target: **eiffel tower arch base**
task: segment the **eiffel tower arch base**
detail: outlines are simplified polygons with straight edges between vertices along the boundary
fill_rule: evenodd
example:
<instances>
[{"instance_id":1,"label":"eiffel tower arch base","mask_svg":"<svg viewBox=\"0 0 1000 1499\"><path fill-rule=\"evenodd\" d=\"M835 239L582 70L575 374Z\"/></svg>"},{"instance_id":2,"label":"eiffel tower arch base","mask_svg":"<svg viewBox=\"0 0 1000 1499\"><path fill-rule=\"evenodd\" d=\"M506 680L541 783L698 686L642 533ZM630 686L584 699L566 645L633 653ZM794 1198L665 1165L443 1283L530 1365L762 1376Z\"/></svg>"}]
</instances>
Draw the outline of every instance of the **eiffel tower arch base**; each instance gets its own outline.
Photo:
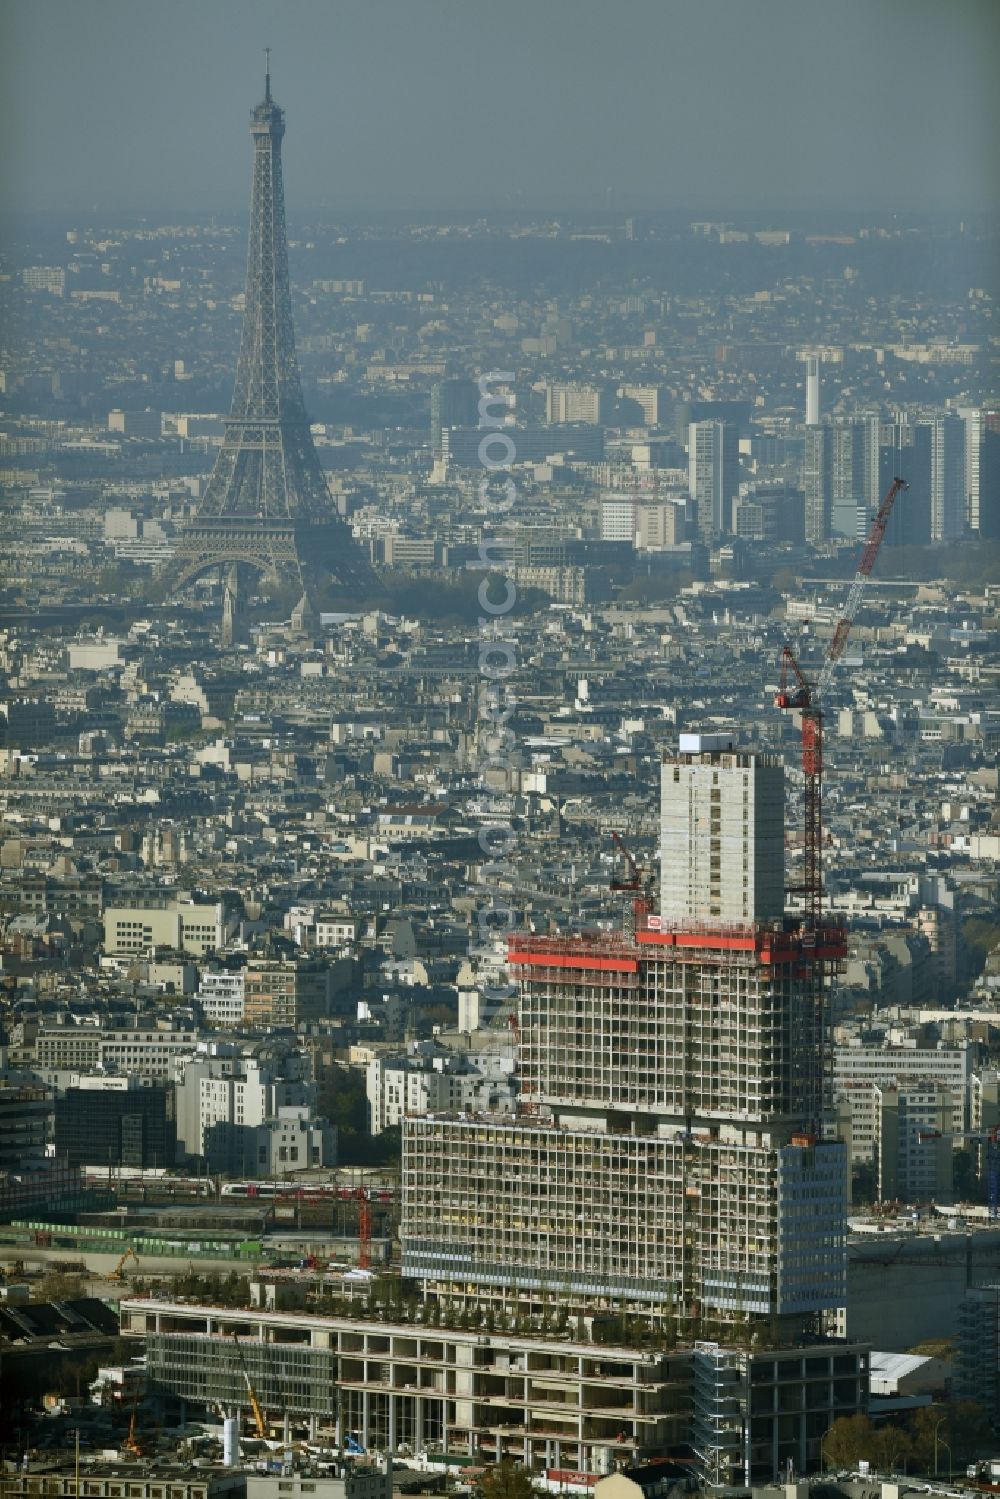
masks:
<instances>
[{"instance_id":1,"label":"eiffel tower arch base","mask_svg":"<svg viewBox=\"0 0 1000 1499\"><path fill-rule=\"evenodd\" d=\"M353 540L341 523L326 525L303 522L265 521L252 516L242 521L228 517L192 521L178 539L178 547L162 583L174 597L207 571L220 568L224 574L222 645L230 645L246 637L246 593L251 573L294 591L298 601L292 616L303 628L317 615L327 589L344 585L355 570L348 565L355 559ZM370 588L373 575L364 573L356 580L362 588ZM350 543L345 548L345 531Z\"/></svg>"}]
</instances>

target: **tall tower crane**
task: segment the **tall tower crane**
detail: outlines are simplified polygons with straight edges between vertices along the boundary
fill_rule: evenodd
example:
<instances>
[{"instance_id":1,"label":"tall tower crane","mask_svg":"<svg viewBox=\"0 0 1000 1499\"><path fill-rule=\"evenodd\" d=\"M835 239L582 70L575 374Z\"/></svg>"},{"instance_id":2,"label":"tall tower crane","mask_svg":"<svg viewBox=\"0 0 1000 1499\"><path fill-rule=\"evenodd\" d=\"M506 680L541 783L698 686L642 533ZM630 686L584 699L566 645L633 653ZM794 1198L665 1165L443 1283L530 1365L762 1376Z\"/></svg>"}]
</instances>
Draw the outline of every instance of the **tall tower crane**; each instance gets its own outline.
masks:
<instances>
[{"instance_id":1,"label":"tall tower crane","mask_svg":"<svg viewBox=\"0 0 1000 1499\"><path fill-rule=\"evenodd\" d=\"M370 1269L371 1261L371 1245L373 1218L369 1189L360 1185L354 1193L359 1206L359 1237L358 1268L364 1270Z\"/></svg>"},{"instance_id":2,"label":"tall tower crane","mask_svg":"<svg viewBox=\"0 0 1000 1499\"><path fill-rule=\"evenodd\" d=\"M838 661L844 650L868 580L873 570L895 501L899 493L909 487L904 479L895 477L880 506L869 533L844 607L816 682L811 684L801 670L789 645L782 648L779 691L774 700L779 709L800 711L801 717L802 765L805 785L804 874L802 889L805 896L805 933L814 936L821 922L823 893L822 851L823 700ZM794 680L794 689L789 681L789 673Z\"/></svg>"}]
</instances>

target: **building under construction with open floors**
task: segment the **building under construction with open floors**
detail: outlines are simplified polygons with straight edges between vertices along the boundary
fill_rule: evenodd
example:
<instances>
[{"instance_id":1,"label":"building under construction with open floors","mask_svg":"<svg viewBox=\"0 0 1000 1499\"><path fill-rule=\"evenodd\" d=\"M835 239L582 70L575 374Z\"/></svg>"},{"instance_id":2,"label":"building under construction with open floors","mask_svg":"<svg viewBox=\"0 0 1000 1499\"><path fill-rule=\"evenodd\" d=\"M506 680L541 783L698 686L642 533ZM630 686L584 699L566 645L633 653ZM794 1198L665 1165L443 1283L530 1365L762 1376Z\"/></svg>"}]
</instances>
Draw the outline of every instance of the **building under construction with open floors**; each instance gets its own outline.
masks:
<instances>
[{"instance_id":1,"label":"building under construction with open floors","mask_svg":"<svg viewBox=\"0 0 1000 1499\"><path fill-rule=\"evenodd\" d=\"M621 935L515 936L508 957L520 984L516 1016L522 1098L517 1116L436 1115L404 1120L402 1272L414 1301L353 1317L310 1310L232 1311L155 1301L123 1303L123 1331L146 1336L150 1381L192 1400L245 1405L227 1348L235 1328L263 1403L353 1436L365 1448L443 1451L486 1462L509 1454L532 1468L600 1475L615 1463L693 1450L706 1483L744 1485L817 1462L822 1436L836 1417L864 1408L867 1386L865 1349L826 1335L846 1297L847 1150L824 1136L823 988L843 954L843 932L830 924L797 927L783 918L783 787L780 763L716 740L692 735L663 767L662 911L653 917L637 882L635 918Z\"/></svg>"},{"instance_id":2,"label":"building under construction with open floors","mask_svg":"<svg viewBox=\"0 0 1000 1499\"><path fill-rule=\"evenodd\" d=\"M403 1272L421 1281L429 1294L516 1315L640 1316L676 1337L721 1333L750 1321L779 1344L822 1330L823 1312L844 1302L846 1278L845 1147L818 1139L822 1099L822 970L842 955L841 930L786 931L779 910L782 896L781 841L766 830L780 874L754 878L756 802L780 817L780 765L770 757L701 748L664 767L664 909L626 935L516 936L508 958L519 979L521 1115L515 1119L428 1116L407 1120L404 1137ZM730 900L709 890L718 791L735 809L729 837L719 834L721 864L748 865L749 899L737 879ZM675 836L689 855L700 839L706 843L704 894L669 873ZM730 909L747 901L758 920L731 920ZM721 913L708 921L690 914L710 902ZM680 784L684 818L671 805L671 788Z\"/></svg>"},{"instance_id":3,"label":"building under construction with open floors","mask_svg":"<svg viewBox=\"0 0 1000 1499\"><path fill-rule=\"evenodd\" d=\"M461 1326L445 1313L440 1323L363 1313L328 1315L303 1308L222 1308L151 1297L126 1299L121 1304L122 1334L145 1339L149 1385L214 1409L246 1408L248 1374L269 1430L276 1437L300 1434L354 1444L366 1451L465 1455L473 1463L490 1463L509 1455L538 1473L600 1475L618 1460L685 1450L695 1420L705 1432L702 1472L710 1482L783 1468L793 1447L787 1432L816 1431L816 1444L834 1418L864 1403L867 1364L856 1346L833 1342L770 1350L703 1342L669 1351L648 1340L596 1341L571 1330L547 1332ZM233 1332L239 1337L247 1374L233 1354ZM814 1440L796 1442L803 1466Z\"/></svg>"},{"instance_id":4,"label":"building under construction with open floors","mask_svg":"<svg viewBox=\"0 0 1000 1499\"><path fill-rule=\"evenodd\" d=\"M819 1311L843 1303L846 1271L845 1160L842 1146L818 1144L793 1106L795 1076L793 1007L811 1002L798 936L751 927L683 932L639 929L631 943L598 938L516 938L510 960L521 973L520 1027L523 1099L530 1111L515 1119L431 1115L406 1121L404 1167L404 1271L444 1294L516 1315L641 1316L677 1334L764 1316L793 1338L814 1326Z\"/></svg>"},{"instance_id":5,"label":"building under construction with open floors","mask_svg":"<svg viewBox=\"0 0 1000 1499\"><path fill-rule=\"evenodd\" d=\"M706 1476L723 1483L771 1475L790 1458L801 1469L818 1456L819 1441L833 1417L863 1404L861 1351L822 1343L834 1312L846 1299L847 1158L844 1145L824 1138L823 988L844 951L842 931L833 925L800 930L784 919L784 800L781 762L738 749L732 736L691 736L663 766L661 913L651 918L640 902L633 929L622 936L518 936L511 940L509 961L520 981L518 1023L523 1111L518 1119L427 1117L407 1120L404 1129L403 1270L440 1304L542 1326L617 1327L688 1350L702 1372L690 1435ZM739 1432L723 1412L731 1400L732 1373L723 1355L757 1355L767 1348L798 1374L795 1400L746 1405ZM802 1380L807 1359L824 1366L815 1403ZM705 1392L716 1388L721 1405L713 1416ZM705 1371L728 1370L721 1383Z\"/></svg>"},{"instance_id":6,"label":"building under construction with open floors","mask_svg":"<svg viewBox=\"0 0 1000 1499\"><path fill-rule=\"evenodd\" d=\"M462 1327L459 1318L419 1309L410 1321L366 1313L329 1315L302 1308L244 1309L199 1305L156 1298L130 1298L121 1303L122 1332L145 1339L149 1383L193 1403L228 1409L247 1407L247 1375L275 1435L302 1430L355 1444L366 1451L467 1454L470 1461L493 1462L508 1454L536 1469L607 1470L613 1453L663 1452L684 1441L689 1423L691 1377L688 1356L647 1347L597 1342L568 1334ZM246 1377L233 1353L234 1331L245 1359Z\"/></svg>"}]
</instances>

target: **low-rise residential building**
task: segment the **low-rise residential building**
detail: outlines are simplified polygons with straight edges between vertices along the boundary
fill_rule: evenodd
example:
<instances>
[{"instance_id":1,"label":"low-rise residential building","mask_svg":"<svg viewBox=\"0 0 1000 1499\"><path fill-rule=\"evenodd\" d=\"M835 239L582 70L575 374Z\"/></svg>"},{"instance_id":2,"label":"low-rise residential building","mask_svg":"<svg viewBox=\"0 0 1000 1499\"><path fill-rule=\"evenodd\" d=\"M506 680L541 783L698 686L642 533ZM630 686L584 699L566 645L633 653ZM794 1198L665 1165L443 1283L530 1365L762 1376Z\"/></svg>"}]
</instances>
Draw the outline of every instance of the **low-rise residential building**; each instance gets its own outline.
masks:
<instances>
[{"instance_id":1,"label":"low-rise residential building","mask_svg":"<svg viewBox=\"0 0 1000 1499\"><path fill-rule=\"evenodd\" d=\"M971 1079L976 1050L969 1046L919 1046L851 1043L835 1045L833 1051L833 1088L835 1096L846 1101L851 1117L852 1160L872 1160L874 1151L873 1114L874 1104L873 1089L915 1083L933 1084L947 1090L951 1104L949 1133L960 1134L968 1128Z\"/></svg>"},{"instance_id":2,"label":"low-rise residential building","mask_svg":"<svg viewBox=\"0 0 1000 1499\"><path fill-rule=\"evenodd\" d=\"M361 923L355 918L351 916L319 914L315 920L315 947L320 948L335 948L355 943Z\"/></svg>"},{"instance_id":3,"label":"low-rise residential building","mask_svg":"<svg viewBox=\"0 0 1000 1499\"><path fill-rule=\"evenodd\" d=\"M106 1461L86 1463L78 1474L73 1465L33 1464L31 1469L5 1473L5 1493L8 1499L82 1499L120 1499L126 1494L132 1499L203 1499L240 1499L244 1492L244 1474L234 1469L193 1469L187 1464L158 1464L155 1470L137 1470L136 1463Z\"/></svg>"},{"instance_id":4,"label":"low-rise residential building","mask_svg":"<svg viewBox=\"0 0 1000 1499\"><path fill-rule=\"evenodd\" d=\"M287 1107L309 1113L316 1089L305 1073L305 1059L295 1053L286 1059L263 1060L237 1054L230 1048L207 1055L201 1054L180 1059L175 1072L178 1147L187 1156L209 1158L209 1144L215 1142L209 1169L243 1171L244 1150L241 1145L239 1163L231 1168L226 1163L230 1140L241 1138L218 1127L231 1126L236 1130L255 1128Z\"/></svg>"},{"instance_id":5,"label":"low-rise residential building","mask_svg":"<svg viewBox=\"0 0 1000 1499\"><path fill-rule=\"evenodd\" d=\"M333 974L329 964L321 958L252 956L248 961L244 981L244 1017L248 1025L269 1029L296 1026L320 1019L329 1014L333 985Z\"/></svg>"},{"instance_id":6,"label":"low-rise residential building","mask_svg":"<svg viewBox=\"0 0 1000 1499\"><path fill-rule=\"evenodd\" d=\"M201 972L196 996L205 1020L219 1029L237 1028L243 1022L245 1002L245 981L243 970L213 970Z\"/></svg>"},{"instance_id":7,"label":"low-rise residential building","mask_svg":"<svg viewBox=\"0 0 1000 1499\"><path fill-rule=\"evenodd\" d=\"M340 1476L320 1476L313 1472L260 1473L248 1472L246 1476L246 1499L393 1499L393 1474L391 1465L380 1466L353 1461L345 1467Z\"/></svg>"},{"instance_id":8,"label":"low-rise residential building","mask_svg":"<svg viewBox=\"0 0 1000 1499\"><path fill-rule=\"evenodd\" d=\"M480 1112L503 1114L514 1112L517 1098L513 1058L510 1054L478 1053L473 1058L462 1055L434 1053L424 1055L418 1050L414 1055L378 1056L367 1064L366 1077L370 1129L373 1135L400 1124L404 1116L442 1111L467 1113Z\"/></svg>"},{"instance_id":9,"label":"low-rise residential building","mask_svg":"<svg viewBox=\"0 0 1000 1499\"><path fill-rule=\"evenodd\" d=\"M200 956L220 950L226 941L225 911L222 903L204 904L187 901L167 901L160 905L108 906L104 912L105 950L109 955L126 957L148 954L152 948L163 947Z\"/></svg>"},{"instance_id":10,"label":"low-rise residential building","mask_svg":"<svg viewBox=\"0 0 1000 1499\"><path fill-rule=\"evenodd\" d=\"M874 1086L874 1152L876 1193L879 1201L950 1202L954 1189L954 1148L949 1129L954 1111L954 1101L950 1091L931 1082Z\"/></svg>"},{"instance_id":11,"label":"low-rise residential building","mask_svg":"<svg viewBox=\"0 0 1000 1499\"><path fill-rule=\"evenodd\" d=\"M337 1132L327 1119L314 1117L311 1112L294 1106L279 1106L274 1115L255 1126L243 1126L221 1123L206 1130L205 1145L207 1159L222 1163L216 1168L241 1175L245 1166L247 1175L277 1181L301 1171L334 1167L337 1163Z\"/></svg>"}]
</instances>

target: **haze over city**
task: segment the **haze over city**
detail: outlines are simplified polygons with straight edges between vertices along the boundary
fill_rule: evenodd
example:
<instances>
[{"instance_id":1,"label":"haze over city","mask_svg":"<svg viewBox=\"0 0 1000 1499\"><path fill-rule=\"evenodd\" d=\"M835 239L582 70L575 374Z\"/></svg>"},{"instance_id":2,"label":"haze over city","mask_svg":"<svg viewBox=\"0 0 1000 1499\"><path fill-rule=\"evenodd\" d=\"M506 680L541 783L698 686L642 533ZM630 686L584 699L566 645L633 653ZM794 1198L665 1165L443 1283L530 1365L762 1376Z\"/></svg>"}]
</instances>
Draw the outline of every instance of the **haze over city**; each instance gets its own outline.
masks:
<instances>
[{"instance_id":1,"label":"haze over city","mask_svg":"<svg viewBox=\"0 0 1000 1499\"><path fill-rule=\"evenodd\" d=\"M1000 112L995 81L1000 49L1000 13L992 0L840 0L837 4L788 0L624 0L624 4L512 1L499 10L458 0L298 0L278 6L257 0L173 0L166 6L143 0L4 0L0 81L5 209L154 212L243 211L244 175L240 153L247 92L260 77L263 47L273 46L275 88L296 104L287 184L297 209L645 207L720 211L854 208L965 213L992 208L1000 160Z\"/></svg>"},{"instance_id":2,"label":"haze over city","mask_svg":"<svg viewBox=\"0 0 1000 1499\"><path fill-rule=\"evenodd\" d=\"M0 1499L971 1499L1000 1489L1000 437L995 3L509 3L8 3L0 74L0 1175Z\"/></svg>"}]
</instances>

